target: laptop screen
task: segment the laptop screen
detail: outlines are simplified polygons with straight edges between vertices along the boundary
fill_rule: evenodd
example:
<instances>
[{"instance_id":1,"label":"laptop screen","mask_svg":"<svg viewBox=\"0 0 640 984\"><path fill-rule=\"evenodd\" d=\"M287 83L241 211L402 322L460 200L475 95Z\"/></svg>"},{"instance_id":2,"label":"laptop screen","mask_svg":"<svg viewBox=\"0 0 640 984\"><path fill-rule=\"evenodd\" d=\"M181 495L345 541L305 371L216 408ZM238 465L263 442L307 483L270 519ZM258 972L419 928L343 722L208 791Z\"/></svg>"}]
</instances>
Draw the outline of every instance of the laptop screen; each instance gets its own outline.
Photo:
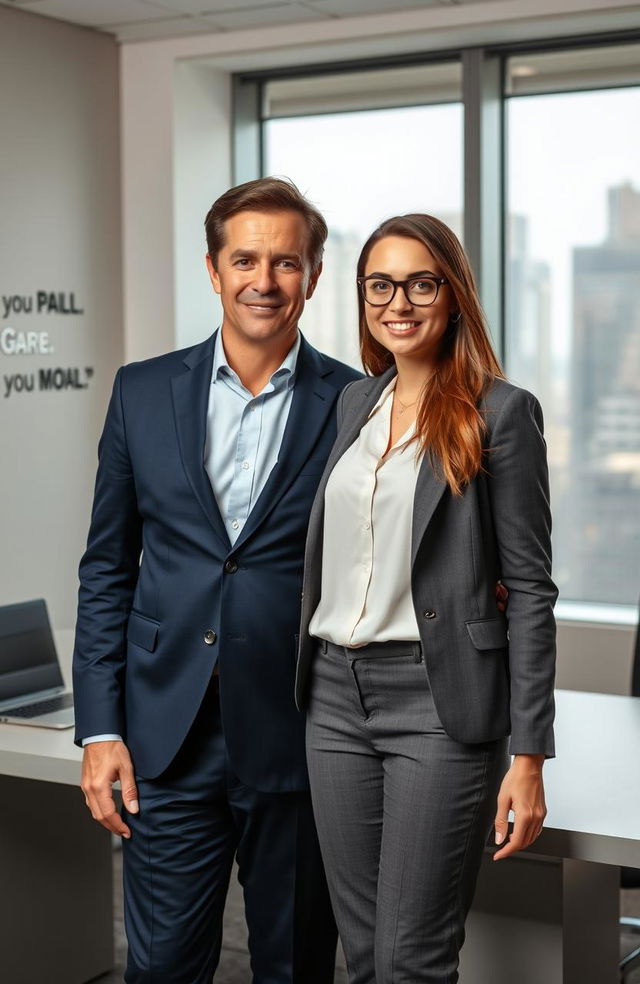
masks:
<instances>
[{"instance_id":1,"label":"laptop screen","mask_svg":"<svg viewBox=\"0 0 640 984\"><path fill-rule=\"evenodd\" d=\"M26 698L41 691L64 686L62 678L45 601L40 599L17 604L0 606L0 701L12 700L22 696Z\"/></svg>"}]
</instances>

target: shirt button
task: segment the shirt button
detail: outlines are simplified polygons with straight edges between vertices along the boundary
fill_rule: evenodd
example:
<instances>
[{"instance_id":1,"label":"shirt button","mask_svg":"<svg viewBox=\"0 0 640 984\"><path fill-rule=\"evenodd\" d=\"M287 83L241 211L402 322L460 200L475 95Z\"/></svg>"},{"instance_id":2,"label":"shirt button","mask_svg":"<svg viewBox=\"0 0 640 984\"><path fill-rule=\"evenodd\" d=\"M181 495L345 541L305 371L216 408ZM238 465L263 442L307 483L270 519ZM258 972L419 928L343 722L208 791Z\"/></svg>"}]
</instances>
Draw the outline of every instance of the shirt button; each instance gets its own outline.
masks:
<instances>
[{"instance_id":1,"label":"shirt button","mask_svg":"<svg viewBox=\"0 0 640 984\"><path fill-rule=\"evenodd\" d=\"M236 560L231 558L226 561L224 565L224 569L225 573L231 574L237 572L238 568L238 564Z\"/></svg>"},{"instance_id":2,"label":"shirt button","mask_svg":"<svg viewBox=\"0 0 640 984\"><path fill-rule=\"evenodd\" d=\"M234 520L231 525L232 527L232 529L237 530L239 527L239 522L236 520Z\"/></svg>"},{"instance_id":3,"label":"shirt button","mask_svg":"<svg viewBox=\"0 0 640 984\"><path fill-rule=\"evenodd\" d=\"M244 460L242 463L242 468L245 470L249 469L250 465L250 463L248 460Z\"/></svg>"},{"instance_id":4,"label":"shirt button","mask_svg":"<svg viewBox=\"0 0 640 984\"><path fill-rule=\"evenodd\" d=\"M370 525L369 523L365 523L363 527L363 529L365 532L369 530L370 530Z\"/></svg>"},{"instance_id":5,"label":"shirt button","mask_svg":"<svg viewBox=\"0 0 640 984\"><path fill-rule=\"evenodd\" d=\"M203 638L205 643L208 645L212 645L216 642L217 638L216 632L212 629L208 629L204 634Z\"/></svg>"},{"instance_id":6,"label":"shirt button","mask_svg":"<svg viewBox=\"0 0 640 984\"><path fill-rule=\"evenodd\" d=\"M427 610L423 612L423 614L424 618L428 619L432 619L436 617L436 612L432 610Z\"/></svg>"}]
</instances>

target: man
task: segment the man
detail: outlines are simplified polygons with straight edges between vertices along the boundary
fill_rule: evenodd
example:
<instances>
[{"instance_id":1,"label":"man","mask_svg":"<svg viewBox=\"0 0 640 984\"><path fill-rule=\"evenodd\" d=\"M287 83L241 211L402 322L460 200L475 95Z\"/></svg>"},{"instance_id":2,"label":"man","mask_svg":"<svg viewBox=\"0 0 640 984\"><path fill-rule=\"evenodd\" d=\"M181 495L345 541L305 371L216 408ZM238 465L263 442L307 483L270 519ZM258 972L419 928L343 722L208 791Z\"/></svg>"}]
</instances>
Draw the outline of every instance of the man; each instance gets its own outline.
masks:
<instances>
[{"instance_id":1,"label":"man","mask_svg":"<svg viewBox=\"0 0 640 984\"><path fill-rule=\"evenodd\" d=\"M210 981L219 959L223 908L234 855L244 889L252 968L255 984L326 984L333 980L336 935L318 849L307 786L303 718L293 707L294 675L306 524L315 491L335 436L337 395L359 373L315 351L298 333L298 320L318 281L327 229L322 217L291 183L270 178L233 188L214 203L206 219L208 272L224 309L222 329L200 345L119 369L102 437L91 527L82 563L74 666L77 742L84 745L82 788L93 817L124 838L125 919L129 944L126 984L198 984ZM122 819L116 812L110 785L119 778L123 796Z\"/></svg>"}]
</instances>

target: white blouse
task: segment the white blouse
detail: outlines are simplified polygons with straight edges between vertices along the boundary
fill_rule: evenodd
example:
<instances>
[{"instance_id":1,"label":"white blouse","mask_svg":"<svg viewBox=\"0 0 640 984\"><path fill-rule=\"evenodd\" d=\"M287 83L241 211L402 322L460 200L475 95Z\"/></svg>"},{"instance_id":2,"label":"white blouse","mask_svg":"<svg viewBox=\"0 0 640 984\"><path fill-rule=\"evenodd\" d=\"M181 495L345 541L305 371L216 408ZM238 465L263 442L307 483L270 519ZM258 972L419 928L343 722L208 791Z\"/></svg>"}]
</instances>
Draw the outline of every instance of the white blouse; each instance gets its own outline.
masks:
<instances>
[{"instance_id":1,"label":"white blouse","mask_svg":"<svg viewBox=\"0 0 640 984\"><path fill-rule=\"evenodd\" d=\"M421 459L414 422L385 455L389 439L391 414L396 377L382 393L357 439L347 450L334 467L325 490L324 530L321 599L310 623L309 634L339 645L354 647L391 640L419 641L419 632L411 594L411 538L414 495Z\"/></svg>"}]
</instances>

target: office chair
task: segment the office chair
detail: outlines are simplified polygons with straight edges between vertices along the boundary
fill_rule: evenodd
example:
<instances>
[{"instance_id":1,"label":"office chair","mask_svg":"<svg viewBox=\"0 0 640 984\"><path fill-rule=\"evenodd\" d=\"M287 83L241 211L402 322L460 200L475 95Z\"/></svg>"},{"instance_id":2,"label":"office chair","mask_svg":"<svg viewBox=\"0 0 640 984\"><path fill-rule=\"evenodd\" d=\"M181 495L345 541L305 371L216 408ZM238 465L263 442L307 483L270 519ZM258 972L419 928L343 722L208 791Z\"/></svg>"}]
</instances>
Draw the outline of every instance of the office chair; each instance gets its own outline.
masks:
<instances>
[{"instance_id":1,"label":"office chair","mask_svg":"<svg viewBox=\"0 0 640 984\"><path fill-rule=\"evenodd\" d=\"M631 696L640 697L640 620L636 632L632 669ZM621 984L625 982L630 971L640 964L640 940L639 945L623 958L619 964ZM627 867L621 867L621 888L632 889L640 889L640 869ZM620 922L621 927L632 928L640 934L640 919L631 917L621 917Z\"/></svg>"}]
</instances>

